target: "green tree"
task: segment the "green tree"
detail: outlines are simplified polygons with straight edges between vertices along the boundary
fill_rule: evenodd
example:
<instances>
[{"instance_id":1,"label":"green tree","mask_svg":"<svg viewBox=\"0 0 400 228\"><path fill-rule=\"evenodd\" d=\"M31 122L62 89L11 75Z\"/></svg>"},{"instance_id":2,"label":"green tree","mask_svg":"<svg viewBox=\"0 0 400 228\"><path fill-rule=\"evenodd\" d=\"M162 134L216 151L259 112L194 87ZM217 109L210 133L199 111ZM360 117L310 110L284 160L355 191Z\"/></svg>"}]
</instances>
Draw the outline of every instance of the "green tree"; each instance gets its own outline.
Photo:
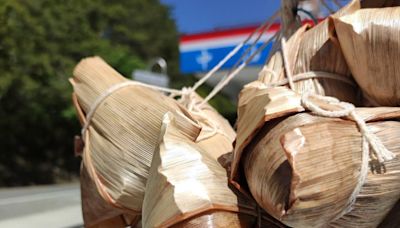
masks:
<instances>
[{"instance_id":1,"label":"green tree","mask_svg":"<svg viewBox=\"0 0 400 228\"><path fill-rule=\"evenodd\" d=\"M52 183L58 180L68 178L78 170L79 160L73 157L72 139L75 134L79 133L79 128L71 102L70 96L72 91L67 79L71 76L74 65L85 56L99 55L125 75L130 75L133 69L143 67L148 59L158 56L166 58L169 64L170 73L176 78L178 74L178 65L177 33L173 21L170 19L168 9L156 0L121 0L117 1L95 0L0 0L0 185L20 185Z\"/></svg>"}]
</instances>

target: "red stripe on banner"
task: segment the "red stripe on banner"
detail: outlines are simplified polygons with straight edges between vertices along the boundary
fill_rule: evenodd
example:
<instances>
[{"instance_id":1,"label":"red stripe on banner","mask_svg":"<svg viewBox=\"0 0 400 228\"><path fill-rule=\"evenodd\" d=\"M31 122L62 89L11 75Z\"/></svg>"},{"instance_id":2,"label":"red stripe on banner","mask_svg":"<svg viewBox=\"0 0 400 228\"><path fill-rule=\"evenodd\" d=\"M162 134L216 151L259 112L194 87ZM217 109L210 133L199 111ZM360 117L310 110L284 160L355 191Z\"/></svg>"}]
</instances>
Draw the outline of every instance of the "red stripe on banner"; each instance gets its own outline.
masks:
<instances>
[{"instance_id":1,"label":"red stripe on banner","mask_svg":"<svg viewBox=\"0 0 400 228\"><path fill-rule=\"evenodd\" d=\"M239 28L233 29L216 31L203 33L194 34L186 35L182 35L180 38L180 43L190 42L191 41L206 40L210 39L227 37L231 36L244 35L249 34L256 30L258 26L253 26L249 27ZM274 32L278 31L280 27L280 23L275 23L267 30L270 32ZM313 21L309 20L305 20L301 23L304 24L308 24L313 25ZM323 20L324 19L318 19L319 22Z\"/></svg>"},{"instance_id":2,"label":"red stripe on banner","mask_svg":"<svg viewBox=\"0 0 400 228\"><path fill-rule=\"evenodd\" d=\"M254 26L250 27L240 28L235 29L223 30L211 32L195 34L188 35L184 35L180 37L180 42L184 42L202 40L225 37L249 34L256 30L258 26ZM281 24L273 24L270 28L269 30L277 31L279 29L280 25Z\"/></svg>"}]
</instances>

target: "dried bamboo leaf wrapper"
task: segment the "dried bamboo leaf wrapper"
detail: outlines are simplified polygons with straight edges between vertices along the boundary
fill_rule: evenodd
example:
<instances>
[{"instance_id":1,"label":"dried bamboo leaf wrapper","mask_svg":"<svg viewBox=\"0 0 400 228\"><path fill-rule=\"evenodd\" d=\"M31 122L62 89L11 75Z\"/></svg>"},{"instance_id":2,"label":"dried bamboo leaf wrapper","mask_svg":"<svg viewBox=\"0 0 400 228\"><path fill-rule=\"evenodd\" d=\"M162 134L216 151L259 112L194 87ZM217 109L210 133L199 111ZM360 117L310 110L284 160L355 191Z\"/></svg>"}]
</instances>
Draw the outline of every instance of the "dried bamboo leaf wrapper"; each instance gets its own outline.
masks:
<instances>
[{"instance_id":1,"label":"dried bamboo leaf wrapper","mask_svg":"<svg viewBox=\"0 0 400 228\"><path fill-rule=\"evenodd\" d=\"M329 34L331 29L328 19L325 19L317 25L306 32L304 34L299 45L297 59L294 64L293 75L304 73L310 71L320 71L332 73L337 75L337 77L346 77L351 79L352 77L340 48L332 41ZM340 100L347 101L357 105L359 99L357 96L357 88L341 81L329 79L321 79L313 79L305 80L295 84L294 90L299 92L308 91L313 91L318 94L336 97ZM360 3L358 0L354 0L334 14L336 16L346 15L352 13L360 8Z\"/></svg>"},{"instance_id":2,"label":"dried bamboo leaf wrapper","mask_svg":"<svg viewBox=\"0 0 400 228\"><path fill-rule=\"evenodd\" d=\"M204 148L212 147L208 149L204 149L215 159L218 160L220 157L232 152L233 150L233 143L236 138L236 133L228 121L215 110L212 106L207 103L201 106L200 105L204 100L197 93L193 93L190 99L194 106L200 107L199 112L200 116L196 116L196 114L193 114L195 118L199 121L199 125L202 126L202 130L200 134L196 140L199 145ZM216 132L213 134L214 130Z\"/></svg>"},{"instance_id":3,"label":"dried bamboo leaf wrapper","mask_svg":"<svg viewBox=\"0 0 400 228\"><path fill-rule=\"evenodd\" d=\"M153 161L150 172L150 177L146 187L146 191L143 208L143 227L228 227L251 227L257 219L257 215L254 209L256 207L254 202L247 200L244 207L239 206L242 202L228 186L227 172L206 150L210 148L204 148L195 142L195 138L186 137L182 134L182 130L186 131L190 128L179 130L176 127L175 119L170 113L167 113L163 122L163 129L161 134L159 147L154 155ZM265 221L271 227L280 227Z\"/></svg>"},{"instance_id":4,"label":"dried bamboo leaf wrapper","mask_svg":"<svg viewBox=\"0 0 400 228\"><path fill-rule=\"evenodd\" d=\"M157 143L161 125L162 116L169 111L176 113L183 109L175 100L167 97L161 93L139 85L135 85L115 91L106 98L97 108L85 136L84 162L101 195L107 202L119 207L140 213L144 195L144 191L152 156ZM96 57L82 60L75 69L72 81L80 106L84 113L88 113L90 108L102 94L114 85L127 81L100 58Z\"/></svg>"},{"instance_id":5,"label":"dried bamboo leaf wrapper","mask_svg":"<svg viewBox=\"0 0 400 228\"><path fill-rule=\"evenodd\" d=\"M181 222L170 227L177 228L183 228L187 227L189 228L196 227L200 228L201 227L225 228L226 227L232 228L237 227L243 228L266 227L270 228L277 227L275 228L282 227L280 228L287 227L277 221L275 221L263 212L262 218L259 220L256 215L250 215L247 213L241 212L237 213L222 211L210 211L196 216Z\"/></svg>"},{"instance_id":6,"label":"dried bamboo leaf wrapper","mask_svg":"<svg viewBox=\"0 0 400 228\"><path fill-rule=\"evenodd\" d=\"M181 222L171 227L172 228L203 228L205 224L210 224L209 228L210 227L221 228L232 227L256 227L254 217L248 215L244 215L230 212L219 211L217 212L213 212L205 213L190 219L186 221Z\"/></svg>"},{"instance_id":7,"label":"dried bamboo leaf wrapper","mask_svg":"<svg viewBox=\"0 0 400 228\"><path fill-rule=\"evenodd\" d=\"M194 106L200 106L200 110L204 112L204 116L211 120L215 123L218 124L218 129L220 129L222 134L224 134L229 140L233 141L236 137L236 133L233 129L229 122L220 114L219 115L218 111L213 108L210 104L206 103L201 106L199 105L205 100L196 93L193 93L193 95L190 100L193 101ZM199 120L199 124L201 125L203 124L201 120Z\"/></svg>"},{"instance_id":8,"label":"dried bamboo leaf wrapper","mask_svg":"<svg viewBox=\"0 0 400 228\"><path fill-rule=\"evenodd\" d=\"M143 227L165 227L173 225L180 218L190 217L192 213L200 213L210 209L221 207L229 211L237 211L237 200L233 192L227 188L227 180L225 170L210 156L206 153L199 152L200 148L196 147L194 140L183 136L175 126L175 121L171 114L166 114L165 118L159 147L154 156L150 172L150 177L147 185L143 208Z\"/></svg>"},{"instance_id":9,"label":"dried bamboo leaf wrapper","mask_svg":"<svg viewBox=\"0 0 400 228\"><path fill-rule=\"evenodd\" d=\"M313 124L313 117L307 118L298 118L302 116L295 115L296 119L289 118L274 128L264 137L264 131L261 131L259 135L260 141L255 143L254 149L250 145L244 164L245 172L249 187L252 194L260 205L275 217L281 219L286 224L292 226L314 226L321 222L316 219L320 217L312 214L312 211L303 212L313 221L305 221L304 217L298 216L298 213L287 215L290 219L289 223L283 217L290 204L290 199L292 181L295 176L292 171L289 158L283 150L281 143L281 139L287 132L291 132L298 125ZM333 185L330 189L321 189L321 194L337 193ZM291 141L295 144L301 142L303 138L296 139L294 134ZM314 213L321 213L322 208L318 208ZM296 162L296 168L304 168L299 166ZM314 165L307 168L315 169ZM315 174L320 174L318 169ZM334 174L337 170L331 170ZM298 223L292 224L293 220ZM316 131L321 129L310 129ZM328 162L332 160L327 159ZM312 222L314 224L307 224ZM312 200L316 201L313 197ZM309 176L303 177L308 178ZM299 223L304 222L304 224Z\"/></svg>"},{"instance_id":10,"label":"dried bamboo leaf wrapper","mask_svg":"<svg viewBox=\"0 0 400 228\"><path fill-rule=\"evenodd\" d=\"M400 80L398 63L400 59L399 53L400 49L400 27L398 23L400 19L400 7L391 7L379 9L362 9L350 15L339 17L333 17L336 33L340 42L341 48L351 71L355 79L362 90L364 96L377 106L396 106L400 105Z\"/></svg>"},{"instance_id":11,"label":"dried bamboo leaf wrapper","mask_svg":"<svg viewBox=\"0 0 400 228\"><path fill-rule=\"evenodd\" d=\"M242 172L243 156L248 152L244 150L254 138L259 130L268 122L298 112L304 111L299 93L314 91L314 93L325 95L324 83L318 79L309 79L296 81L294 76L294 92L286 88L288 87L279 87L280 83L288 77L287 72L291 73L294 75L318 70L332 73L337 77L341 77L339 82L332 83L327 86L327 91L335 91L334 96L340 97L344 97L354 103L358 103L353 92L354 88L346 87L343 81L348 81L350 77L344 61L328 60L319 58L326 58L323 53L333 49L332 59L340 55L330 39L328 21L322 23L306 32L307 26L303 26L290 38L286 44L286 52L287 64L283 59L282 52L276 52L271 58L267 64L260 73L258 81L247 84L240 94L238 107L237 136L232 167L231 178L237 185L247 185L241 176ZM353 1L336 14L347 14L359 8L359 1ZM325 48L326 43L330 44L330 49ZM339 74L344 73L346 75L342 78ZM350 90L344 92L343 87ZM334 80L325 80L330 83Z\"/></svg>"},{"instance_id":12,"label":"dried bamboo leaf wrapper","mask_svg":"<svg viewBox=\"0 0 400 228\"><path fill-rule=\"evenodd\" d=\"M359 194L354 205L354 209L336 221L329 225L333 227L377 227L395 205L400 198L400 162L398 157L396 159L385 163L385 167L382 167L382 170L387 172L384 173L379 170L373 170L373 166L369 172L367 181L364 185ZM372 123L369 125L373 132L380 137L389 150L395 152L399 155L400 147L398 141L400 133L398 129L393 130L392 128L399 128L400 126L399 122L389 121L381 122Z\"/></svg>"},{"instance_id":13,"label":"dried bamboo leaf wrapper","mask_svg":"<svg viewBox=\"0 0 400 228\"><path fill-rule=\"evenodd\" d=\"M275 83L282 80L286 78L284 66L285 64L283 58L282 51L277 51L268 61L268 62L263 68L260 72L258 80L267 84ZM295 63L302 39L306 31L309 27L308 25L304 25L297 30L289 39L286 44L286 49L289 50L286 54L287 54L287 59L289 64L288 69L293 72L295 65Z\"/></svg>"},{"instance_id":14,"label":"dried bamboo leaf wrapper","mask_svg":"<svg viewBox=\"0 0 400 228\"><path fill-rule=\"evenodd\" d=\"M285 87L281 87L269 88L265 86L265 84L259 81L255 81L245 86L239 95L237 129L237 136L232 166L231 178L237 181L238 177L237 175L240 174L240 162L242 157L243 149L247 146L257 133L258 131L266 122L279 117L288 115L291 113L296 113L304 110L301 104L300 97L291 90Z\"/></svg>"},{"instance_id":15,"label":"dried bamboo leaf wrapper","mask_svg":"<svg viewBox=\"0 0 400 228\"><path fill-rule=\"evenodd\" d=\"M386 163L387 172L383 174L369 173L366 181L356 199L353 210L331 224L328 224L345 210L349 199L358 181L361 159L361 136L354 122L344 119L319 117L306 113L300 113L285 119L276 124L270 123L270 127L266 126L246 150L248 150L244 159L244 168L250 190L255 199L267 212L287 225L297 227L323 226L352 227L372 227L378 225L400 196L400 160L396 158ZM398 143L394 140L400 136L400 122L390 120L367 123L373 132L380 138L385 146L399 156L400 150ZM375 109L363 109L356 112L368 112L362 116L374 116ZM376 121L381 119L378 115L383 113L381 109L377 109L376 116L369 121Z\"/></svg>"},{"instance_id":16,"label":"dried bamboo leaf wrapper","mask_svg":"<svg viewBox=\"0 0 400 228\"><path fill-rule=\"evenodd\" d=\"M241 212L237 213L222 211L210 211L196 216L181 222L170 227L177 228L207 227L224 228L228 227L233 228L238 227L243 228L266 227L270 228L287 227L282 224L272 218L268 215L266 215L264 211L260 220L258 219L256 214L251 215L247 212Z\"/></svg>"},{"instance_id":17,"label":"dried bamboo leaf wrapper","mask_svg":"<svg viewBox=\"0 0 400 228\"><path fill-rule=\"evenodd\" d=\"M293 83L293 90L299 93L308 92L312 92L316 94L333 96L345 101L357 104L360 102L357 94L358 90L357 88L344 82L339 78L344 77L345 80L352 80L352 78L346 62L340 48L330 39L330 27L329 20L326 19L314 27L306 31L307 26L301 27L288 41L286 47L286 52L288 63L287 69L291 72L293 76L312 71L315 72L326 72L340 79L339 80L331 79L316 78L297 81ZM282 52L277 52L271 58L267 64L259 74L259 80L265 83L274 83L284 80L287 76L284 72L284 62L282 59ZM334 14L338 16L348 14L360 8L360 4L358 0L354 0ZM272 75L271 71L275 71Z\"/></svg>"},{"instance_id":18,"label":"dried bamboo leaf wrapper","mask_svg":"<svg viewBox=\"0 0 400 228\"><path fill-rule=\"evenodd\" d=\"M130 221L127 223L123 217L124 211L121 210L110 205L103 200L97 191L96 185L90 177L83 163L82 162L80 178L81 185L82 211L85 227L110 227L111 225L114 227L125 227L128 225L134 226L137 221L139 220L140 216L136 215L137 216L132 215Z\"/></svg>"},{"instance_id":19,"label":"dried bamboo leaf wrapper","mask_svg":"<svg viewBox=\"0 0 400 228\"><path fill-rule=\"evenodd\" d=\"M400 227L400 199L396 204L390 211L385 218L379 225L378 227L381 228L387 228L396 227Z\"/></svg>"},{"instance_id":20,"label":"dried bamboo leaf wrapper","mask_svg":"<svg viewBox=\"0 0 400 228\"><path fill-rule=\"evenodd\" d=\"M357 114L363 119L367 122L372 121L380 121L394 119L398 119L400 115L400 109L397 107L375 107L372 109L368 107L358 107L357 110ZM370 110L374 110L371 113Z\"/></svg>"}]
</instances>

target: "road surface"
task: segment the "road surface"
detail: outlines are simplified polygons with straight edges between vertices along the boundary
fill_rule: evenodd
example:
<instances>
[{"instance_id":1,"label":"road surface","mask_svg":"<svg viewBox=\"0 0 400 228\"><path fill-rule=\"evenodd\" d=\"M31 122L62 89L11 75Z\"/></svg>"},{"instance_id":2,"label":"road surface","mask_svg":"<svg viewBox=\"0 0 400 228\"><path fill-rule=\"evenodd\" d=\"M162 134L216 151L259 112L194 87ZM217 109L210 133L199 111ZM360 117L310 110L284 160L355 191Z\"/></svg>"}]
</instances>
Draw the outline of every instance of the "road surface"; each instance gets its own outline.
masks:
<instances>
[{"instance_id":1,"label":"road surface","mask_svg":"<svg viewBox=\"0 0 400 228\"><path fill-rule=\"evenodd\" d=\"M0 189L0 227L16 228L23 227L48 227L50 228L65 227L73 228L78 227L83 227L83 222L81 213L79 184L72 184L53 186L30 187L22 188L8 188Z\"/></svg>"}]
</instances>

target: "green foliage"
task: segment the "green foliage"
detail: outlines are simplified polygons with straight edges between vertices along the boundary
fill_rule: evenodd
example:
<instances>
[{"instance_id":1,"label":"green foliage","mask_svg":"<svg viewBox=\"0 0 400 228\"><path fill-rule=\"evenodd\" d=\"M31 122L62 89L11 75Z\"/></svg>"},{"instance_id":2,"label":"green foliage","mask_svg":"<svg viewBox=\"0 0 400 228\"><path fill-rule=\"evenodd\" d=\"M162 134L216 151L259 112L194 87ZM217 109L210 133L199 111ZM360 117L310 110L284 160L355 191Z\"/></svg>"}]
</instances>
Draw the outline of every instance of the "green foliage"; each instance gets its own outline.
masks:
<instances>
[{"instance_id":1,"label":"green foliage","mask_svg":"<svg viewBox=\"0 0 400 228\"><path fill-rule=\"evenodd\" d=\"M169 64L169 70L175 79L178 74L177 32L167 9L156 0L121 0L117 1L95 0L0 0L0 185L20 185L52 183L60 179L70 178L78 170L79 160L73 157L72 139L74 135L79 133L79 125L70 101L71 89L68 80L76 63L85 56L99 55L126 76L136 68L143 68L148 59L158 56L165 58Z\"/></svg>"}]
</instances>

